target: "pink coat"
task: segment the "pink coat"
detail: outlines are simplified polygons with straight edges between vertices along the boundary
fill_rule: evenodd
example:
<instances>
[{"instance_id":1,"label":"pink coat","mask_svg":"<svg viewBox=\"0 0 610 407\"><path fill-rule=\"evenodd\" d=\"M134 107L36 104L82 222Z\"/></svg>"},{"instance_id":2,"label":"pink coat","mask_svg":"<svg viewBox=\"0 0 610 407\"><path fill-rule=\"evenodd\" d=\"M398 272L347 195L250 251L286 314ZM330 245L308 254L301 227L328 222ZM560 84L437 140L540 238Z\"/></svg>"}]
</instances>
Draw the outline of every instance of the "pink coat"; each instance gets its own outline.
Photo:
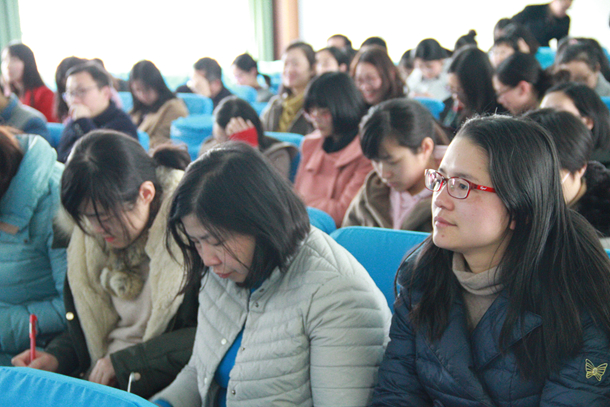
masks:
<instances>
[{"instance_id":1,"label":"pink coat","mask_svg":"<svg viewBox=\"0 0 610 407\"><path fill-rule=\"evenodd\" d=\"M320 209L331 215L338 227L340 226L346 211L352 200L362 186L367 175L372 169L372 164L362 153L359 137L355 137L353 141L341 150L330 154L325 152L322 147L324 139L317 130L305 137L301 149L301 159L295 181L295 188L304 200L306 205Z\"/></svg>"}]
</instances>

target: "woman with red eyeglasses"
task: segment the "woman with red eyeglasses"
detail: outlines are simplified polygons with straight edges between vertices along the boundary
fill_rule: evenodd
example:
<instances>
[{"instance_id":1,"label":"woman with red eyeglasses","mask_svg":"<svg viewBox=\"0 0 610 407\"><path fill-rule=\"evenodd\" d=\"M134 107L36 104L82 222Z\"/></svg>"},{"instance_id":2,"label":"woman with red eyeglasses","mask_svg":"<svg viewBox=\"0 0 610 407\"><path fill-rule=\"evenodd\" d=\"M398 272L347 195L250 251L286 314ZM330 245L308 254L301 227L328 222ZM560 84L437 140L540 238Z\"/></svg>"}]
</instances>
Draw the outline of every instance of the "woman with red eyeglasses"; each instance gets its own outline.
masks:
<instances>
[{"instance_id":1,"label":"woman with red eyeglasses","mask_svg":"<svg viewBox=\"0 0 610 407\"><path fill-rule=\"evenodd\" d=\"M295 189L307 205L322 210L331 215L337 226L340 226L348 206L363 184L368 173L373 169L371 163L363 154L358 137L359 123L366 110L364 100L350 77L343 72L328 72L313 80L306 91L304 103L305 116L313 124L315 131L305 137L301 147L301 159L295 181Z\"/></svg>"},{"instance_id":2,"label":"woman with red eyeglasses","mask_svg":"<svg viewBox=\"0 0 610 407\"><path fill-rule=\"evenodd\" d=\"M379 382L373 396L372 406L450 406L454 407L495 406L606 406L610 396L610 377L605 373L610 357L610 261L601 246L593 228L583 218L567 208L563 195L558 160L553 141L546 131L531 121L500 116L490 116L467 121L449 146L438 170L426 170L426 187L434 192L432 202L434 229L430 238L403 262L396 276L402 292L396 301L389 342L378 376Z\"/></svg>"}]
</instances>

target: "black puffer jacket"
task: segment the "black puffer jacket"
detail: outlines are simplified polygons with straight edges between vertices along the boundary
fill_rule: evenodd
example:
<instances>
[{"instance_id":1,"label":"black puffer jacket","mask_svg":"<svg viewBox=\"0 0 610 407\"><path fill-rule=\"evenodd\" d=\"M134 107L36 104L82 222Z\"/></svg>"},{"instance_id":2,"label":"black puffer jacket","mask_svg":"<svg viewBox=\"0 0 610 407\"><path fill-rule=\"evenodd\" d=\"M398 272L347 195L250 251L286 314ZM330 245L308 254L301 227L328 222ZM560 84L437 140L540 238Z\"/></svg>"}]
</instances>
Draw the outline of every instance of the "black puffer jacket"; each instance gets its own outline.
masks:
<instances>
[{"instance_id":1,"label":"black puffer jacket","mask_svg":"<svg viewBox=\"0 0 610 407\"><path fill-rule=\"evenodd\" d=\"M586 218L593 227L597 230L605 237L610 237L610 171L600 163L592 160L588 165L584 177L587 189L585 194L575 203L570 206Z\"/></svg>"}]
</instances>

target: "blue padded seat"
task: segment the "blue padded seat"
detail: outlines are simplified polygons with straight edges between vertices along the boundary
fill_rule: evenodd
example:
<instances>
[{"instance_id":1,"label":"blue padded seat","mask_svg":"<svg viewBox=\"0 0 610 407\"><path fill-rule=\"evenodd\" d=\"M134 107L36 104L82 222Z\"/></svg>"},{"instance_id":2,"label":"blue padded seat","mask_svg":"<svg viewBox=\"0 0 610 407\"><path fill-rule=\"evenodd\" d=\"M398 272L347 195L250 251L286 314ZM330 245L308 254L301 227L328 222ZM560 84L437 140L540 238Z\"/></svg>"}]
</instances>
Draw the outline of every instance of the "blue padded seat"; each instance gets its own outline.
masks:
<instances>
[{"instance_id":1,"label":"blue padded seat","mask_svg":"<svg viewBox=\"0 0 610 407\"><path fill-rule=\"evenodd\" d=\"M248 86L237 85L227 86L227 89L236 96L246 101L251 104L255 102L257 98L258 94L257 90L255 88Z\"/></svg>"},{"instance_id":2,"label":"blue padded seat","mask_svg":"<svg viewBox=\"0 0 610 407\"><path fill-rule=\"evenodd\" d=\"M427 238L429 233L359 226L351 226L338 229L331 233L331 237L344 247L362 264L386 298L392 312L395 298L394 291L395 275L405 255Z\"/></svg>"},{"instance_id":3,"label":"blue padded seat","mask_svg":"<svg viewBox=\"0 0 610 407\"><path fill-rule=\"evenodd\" d=\"M214 116L207 114L209 115L191 115L187 117L182 117L172 122L170 133L170 139L176 144L186 144L187 148L192 160L196 160L201 145L208 137L212 136L212 132L214 120Z\"/></svg>"},{"instance_id":4,"label":"blue padded seat","mask_svg":"<svg viewBox=\"0 0 610 407\"><path fill-rule=\"evenodd\" d=\"M443 102L437 99L425 97L414 97L413 99L420 103L430 111L434 118L438 120L442 111L444 110L445 106Z\"/></svg>"},{"instance_id":5,"label":"blue padded seat","mask_svg":"<svg viewBox=\"0 0 610 407\"><path fill-rule=\"evenodd\" d=\"M61 123L55 123L49 122L48 124L47 122L47 127L49 135L49 139L48 140L52 147L55 148L58 146L64 127L65 126Z\"/></svg>"},{"instance_id":6,"label":"blue padded seat","mask_svg":"<svg viewBox=\"0 0 610 407\"><path fill-rule=\"evenodd\" d=\"M535 56L538 61L543 69L545 69L554 64L555 57L555 53L557 52L549 47L539 47Z\"/></svg>"},{"instance_id":7,"label":"blue padded seat","mask_svg":"<svg viewBox=\"0 0 610 407\"><path fill-rule=\"evenodd\" d=\"M137 131L138 139L143 148L147 151L149 150L150 142L149 136L146 132L139 130Z\"/></svg>"},{"instance_id":8,"label":"blue padded seat","mask_svg":"<svg viewBox=\"0 0 610 407\"><path fill-rule=\"evenodd\" d=\"M307 207L307 212L308 212L311 225L312 225L326 233L329 234L336 230L336 226L334 220L330 215L323 211L319 209L311 207Z\"/></svg>"},{"instance_id":9,"label":"blue padded seat","mask_svg":"<svg viewBox=\"0 0 610 407\"><path fill-rule=\"evenodd\" d=\"M133 105L133 98L131 92L117 92L121 101L123 105L122 107L123 111L128 112L132 109Z\"/></svg>"},{"instance_id":10,"label":"blue padded seat","mask_svg":"<svg viewBox=\"0 0 610 407\"><path fill-rule=\"evenodd\" d=\"M293 159L291 163L289 178L293 183L297 172L300 161L300 151L304 136L299 134L294 133L278 132L264 132L267 136L286 142L293 144L298 148L298 152Z\"/></svg>"},{"instance_id":11,"label":"blue padded seat","mask_svg":"<svg viewBox=\"0 0 610 407\"><path fill-rule=\"evenodd\" d=\"M154 407L155 405L140 397L115 388L94 383L88 381L59 374L30 368L0 367L0 401L1 406L22 407L54 407L59 406L82 407Z\"/></svg>"},{"instance_id":12,"label":"blue padded seat","mask_svg":"<svg viewBox=\"0 0 610 407\"><path fill-rule=\"evenodd\" d=\"M601 97L602 101L605 103L609 110L610 110L610 97L606 96L605 97Z\"/></svg>"},{"instance_id":13,"label":"blue padded seat","mask_svg":"<svg viewBox=\"0 0 610 407\"><path fill-rule=\"evenodd\" d=\"M211 99L207 97L200 95L192 93L177 93L176 96L183 100L189 111L189 115L211 115L213 112L213 103Z\"/></svg>"}]
</instances>

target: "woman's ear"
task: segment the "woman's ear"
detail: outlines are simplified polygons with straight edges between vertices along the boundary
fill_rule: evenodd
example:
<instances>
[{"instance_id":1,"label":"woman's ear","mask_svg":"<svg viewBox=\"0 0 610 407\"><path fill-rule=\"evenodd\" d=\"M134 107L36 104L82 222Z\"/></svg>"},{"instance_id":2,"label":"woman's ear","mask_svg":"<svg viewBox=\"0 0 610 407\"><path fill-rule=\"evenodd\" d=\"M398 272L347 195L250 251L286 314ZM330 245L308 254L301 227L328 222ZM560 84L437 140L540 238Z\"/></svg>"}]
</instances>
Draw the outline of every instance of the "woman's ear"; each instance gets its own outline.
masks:
<instances>
[{"instance_id":1,"label":"woman's ear","mask_svg":"<svg viewBox=\"0 0 610 407\"><path fill-rule=\"evenodd\" d=\"M423 153L428 157L432 154L435 146L435 144L431 137L425 137L422 141L419 149L421 154L422 153Z\"/></svg>"},{"instance_id":2,"label":"woman's ear","mask_svg":"<svg viewBox=\"0 0 610 407\"><path fill-rule=\"evenodd\" d=\"M592 118L591 117L583 116L582 119L582 121L589 130L592 130L594 126L594 122Z\"/></svg>"},{"instance_id":3,"label":"woman's ear","mask_svg":"<svg viewBox=\"0 0 610 407\"><path fill-rule=\"evenodd\" d=\"M154 198L156 194L156 189L154 185L151 181L146 181L141 184L139 191L139 198L143 204L150 204Z\"/></svg>"}]
</instances>

